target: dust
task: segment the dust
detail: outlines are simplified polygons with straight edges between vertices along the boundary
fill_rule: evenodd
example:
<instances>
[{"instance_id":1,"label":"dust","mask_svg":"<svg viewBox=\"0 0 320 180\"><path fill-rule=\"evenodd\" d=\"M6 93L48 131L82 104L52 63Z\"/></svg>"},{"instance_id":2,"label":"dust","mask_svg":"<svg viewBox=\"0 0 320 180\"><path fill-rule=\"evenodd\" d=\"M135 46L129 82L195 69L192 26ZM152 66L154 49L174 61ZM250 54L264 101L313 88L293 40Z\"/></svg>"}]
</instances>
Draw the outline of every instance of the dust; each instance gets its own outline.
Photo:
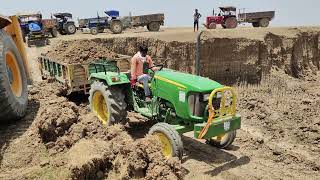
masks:
<instances>
[{"instance_id":1,"label":"dust","mask_svg":"<svg viewBox=\"0 0 320 180\"><path fill-rule=\"evenodd\" d=\"M100 43L96 43L95 41L87 40L75 40L73 41L63 41L59 43L50 50L45 53L42 54L42 55L53 58L57 61L69 64L76 64L89 63L98 59L112 59L119 58L119 55L111 51Z\"/></svg>"}]
</instances>

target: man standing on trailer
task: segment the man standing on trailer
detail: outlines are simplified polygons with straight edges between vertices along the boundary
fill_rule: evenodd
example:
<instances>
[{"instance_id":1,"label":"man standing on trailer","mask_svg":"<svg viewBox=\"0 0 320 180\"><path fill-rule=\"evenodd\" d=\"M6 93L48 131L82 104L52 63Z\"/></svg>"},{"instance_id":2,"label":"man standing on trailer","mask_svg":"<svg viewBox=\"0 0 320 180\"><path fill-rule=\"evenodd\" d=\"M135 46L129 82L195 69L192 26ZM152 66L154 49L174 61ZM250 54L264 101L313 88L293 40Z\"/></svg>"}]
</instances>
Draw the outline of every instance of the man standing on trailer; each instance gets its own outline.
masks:
<instances>
[{"instance_id":1,"label":"man standing on trailer","mask_svg":"<svg viewBox=\"0 0 320 180\"><path fill-rule=\"evenodd\" d=\"M195 9L195 12L193 16L194 16L194 33L196 29L197 26L197 32L199 28L199 19L200 19L202 15L198 12L198 9Z\"/></svg>"}]
</instances>

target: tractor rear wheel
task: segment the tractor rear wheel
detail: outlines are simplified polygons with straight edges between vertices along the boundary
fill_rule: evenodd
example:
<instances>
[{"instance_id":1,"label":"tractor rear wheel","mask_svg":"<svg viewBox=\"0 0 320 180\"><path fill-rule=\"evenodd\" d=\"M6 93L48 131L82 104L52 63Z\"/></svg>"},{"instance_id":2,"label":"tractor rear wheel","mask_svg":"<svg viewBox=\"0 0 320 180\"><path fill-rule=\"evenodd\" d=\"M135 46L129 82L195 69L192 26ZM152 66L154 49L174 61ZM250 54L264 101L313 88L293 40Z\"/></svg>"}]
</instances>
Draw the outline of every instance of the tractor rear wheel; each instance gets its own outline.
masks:
<instances>
[{"instance_id":1,"label":"tractor rear wheel","mask_svg":"<svg viewBox=\"0 0 320 180\"><path fill-rule=\"evenodd\" d=\"M237 27L238 23L236 18L234 17L230 17L226 19L225 24L226 28L228 29L232 29Z\"/></svg>"},{"instance_id":2,"label":"tractor rear wheel","mask_svg":"<svg viewBox=\"0 0 320 180\"><path fill-rule=\"evenodd\" d=\"M262 27L268 27L269 23L269 19L265 18L261 19L259 22L259 26Z\"/></svg>"},{"instance_id":3,"label":"tractor rear wheel","mask_svg":"<svg viewBox=\"0 0 320 180\"><path fill-rule=\"evenodd\" d=\"M162 146L162 152L165 157L169 159L169 158L173 157L177 157L180 159L182 159L183 153L183 144L181 138L181 137L177 131L170 125L166 123L158 123L151 127L151 129L149 131L149 135L154 135L158 138L159 138L161 146Z\"/></svg>"},{"instance_id":4,"label":"tractor rear wheel","mask_svg":"<svg viewBox=\"0 0 320 180\"><path fill-rule=\"evenodd\" d=\"M236 130L232 131L231 131L227 133L213 138L206 141L206 143L219 148L225 149L229 147L233 142L236 137Z\"/></svg>"},{"instance_id":5,"label":"tractor rear wheel","mask_svg":"<svg viewBox=\"0 0 320 180\"><path fill-rule=\"evenodd\" d=\"M23 61L17 48L12 38L4 31L0 29L0 113L0 123L5 123L16 120L21 119L25 115L27 108L28 101L27 94L27 79Z\"/></svg>"},{"instance_id":6,"label":"tractor rear wheel","mask_svg":"<svg viewBox=\"0 0 320 180\"><path fill-rule=\"evenodd\" d=\"M122 25L121 21L112 21L110 27L111 31L115 34L119 34L122 33L123 29L123 25Z\"/></svg>"},{"instance_id":7,"label":"tractor rear wheel","mask_svg":"<svg viewBox=\"0 0 320 180\"><path fill-rule=\"evenodd\" d=\"M68 35L75 34L76 32L76 26L74 24L70 23L68 23L65 28L67 28L65 30Z\"/></svg>"},{"instance_id":8,"label":"tractor rear wheel","mask_svg":"<svg viewBox=\"0 0 320 180\"><path fill-rule=\"evenodd\" d=\"M147 30L154 32L156 32L160 30L160 26L159 22L152 22L148 24L149 29Z\"/></svg>"},{"instance_id":9,"label":"tractor rear wheel","mask_svg":"<svg viewBox=\"0 0 320 180\"><path fill-rule=\"evenodd\" d=\"M209 24L208 29L216 29L216 23L213 22Z\"/></svg>"},{"instance_id":10,"label":"tractor rear wheel","mask_svg":"<svg viewBox=\"0 0 320 180\"><path fill-rule=\"evenodd\" d=\"M108 87L102 82L96 81L91 85L89 100L91 111L95 113L95 114L99 119L102 123L104 125L109 126L116 123L121 123L125 124L127 121L127 113L126 109L127 105L125 101L125 97L124 93L122 89L117 87Z\"/></svg>"}]
</instances>

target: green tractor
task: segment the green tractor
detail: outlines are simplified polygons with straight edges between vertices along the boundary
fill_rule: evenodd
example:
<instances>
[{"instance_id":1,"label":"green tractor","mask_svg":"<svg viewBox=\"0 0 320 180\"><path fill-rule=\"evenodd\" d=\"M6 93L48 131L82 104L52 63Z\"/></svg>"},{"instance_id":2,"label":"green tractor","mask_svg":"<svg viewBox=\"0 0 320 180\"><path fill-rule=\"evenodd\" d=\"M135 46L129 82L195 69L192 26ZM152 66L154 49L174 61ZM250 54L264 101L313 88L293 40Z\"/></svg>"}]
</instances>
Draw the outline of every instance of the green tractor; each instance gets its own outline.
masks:
<instances>
[{"instance_id":1,"label":"green tractor","mask_svg":"<svg viewBox=\"0 0 320 180\"><path fill-rule=\"evenodd\" d=\"M180 135L192 131L194 132L194 137L198 139L205 139L207 143L219 148L227 148L232 144L236 136L236 130L240 128L241 124L241 117L236 112L236 95L234 91L231 87L224 86L210 79L165 68L161 65L154 66L159 70L154 71L150 67L149 72L152 78L149 85L152 93L152 101L145 101L144 89L142 84L137 83L133 89L130 84L130 73L122 73L115 64L106 63L102 64L95 64L89 79L91 84L89 100L91 109L101 121L105 125L111 125L115 123L126 123L127 111L135 111L148 118L158 122L150 129L149 134L158 136L161 143L164 156L168 158L173 157L183 158L183 144Z\"/></svg>"}]
</instances>

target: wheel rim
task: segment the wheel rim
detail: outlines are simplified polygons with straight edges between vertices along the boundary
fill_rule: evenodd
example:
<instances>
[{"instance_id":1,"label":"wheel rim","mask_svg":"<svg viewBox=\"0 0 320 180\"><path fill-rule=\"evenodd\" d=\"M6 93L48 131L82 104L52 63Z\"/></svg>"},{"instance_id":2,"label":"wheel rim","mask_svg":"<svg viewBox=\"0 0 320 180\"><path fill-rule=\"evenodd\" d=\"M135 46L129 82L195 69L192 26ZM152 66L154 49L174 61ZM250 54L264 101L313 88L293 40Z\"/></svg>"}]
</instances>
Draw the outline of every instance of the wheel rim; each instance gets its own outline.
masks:
<instances>
[{"instance_id":1,"label":"wheel rim","mask_svg":"<svg viewBox=\"0 0 320 180\"><path fill-rule=\"evenodd\" d=\"M69 26L68 29L70 33L73 33L75 30L74 26Z\"/></svg>"},{"instance_id":2,"label":"wheel rim","mask_svg":"<svg viewBox=\"0 0 320 180\"><path fill-rule=\"evenodd\" d=\"M92 32L92 34L97 34L98 30L97 32L97 29L93 29Z\"/></svg>"},{"instance_id":3,"label":"wheel rim","mask_svg":"<svg viewBox=\"0 0 320 180\"><path fill-rule=\"evenodd\" d=\"M115 24L114 27L114 31L116 32L120 32L121 28L122 27L118 24Z\"/></svg>"},{"instance_id":4,"label":"wheel rim","mask_svg":"<svg viewBox=\"0 0 320 180\"><path fill-rule=\"evenodd\" d=\"M157 135L160 141L162 147L162 151L163 155L167 158L171 158L172 156L172 152L173 152L171 144L169 139L164 133L158 132L154 135Z\"/></svg>"},{"instance_id":5,"label":"wheel rim","mask_svg":"<svg viewBox=\"0 0 320 180\"><path fill-rule=\"evenodd\" d=\"M220 142L224 141L227 137L228 133L224 133L226 134L222 134L212 138L212 140L219 142Z\"/></svg>"},{"instance_id":6,"label":"wheel rim","mask_svg":"<svg viewBox=\"0 0 320 180\"><path fill-rule=\"evenodd\" d=\"M96 91L95 93L94 91L93 100L92 98L93 103L92 108L93 108L93 112L96 114L99 119L104 125L108 124L109 118L109 114L105 98L104 97L100 91Z\"/></svg>"},{"instance_id":7,"label":"wheel rim","mask_svg":"<svg viewBox=\"0 0 320 180\"><path fill-rule=\"evenodd\" d=\"M13 93L16 97L21 97L22 93L23 86L22 83L21 75L19 67L17 63L17 61L13 53L9 51L9 52L6 53L6 59L7 73L10 84L11 89Z\"/></svg>"}]
</instances>

